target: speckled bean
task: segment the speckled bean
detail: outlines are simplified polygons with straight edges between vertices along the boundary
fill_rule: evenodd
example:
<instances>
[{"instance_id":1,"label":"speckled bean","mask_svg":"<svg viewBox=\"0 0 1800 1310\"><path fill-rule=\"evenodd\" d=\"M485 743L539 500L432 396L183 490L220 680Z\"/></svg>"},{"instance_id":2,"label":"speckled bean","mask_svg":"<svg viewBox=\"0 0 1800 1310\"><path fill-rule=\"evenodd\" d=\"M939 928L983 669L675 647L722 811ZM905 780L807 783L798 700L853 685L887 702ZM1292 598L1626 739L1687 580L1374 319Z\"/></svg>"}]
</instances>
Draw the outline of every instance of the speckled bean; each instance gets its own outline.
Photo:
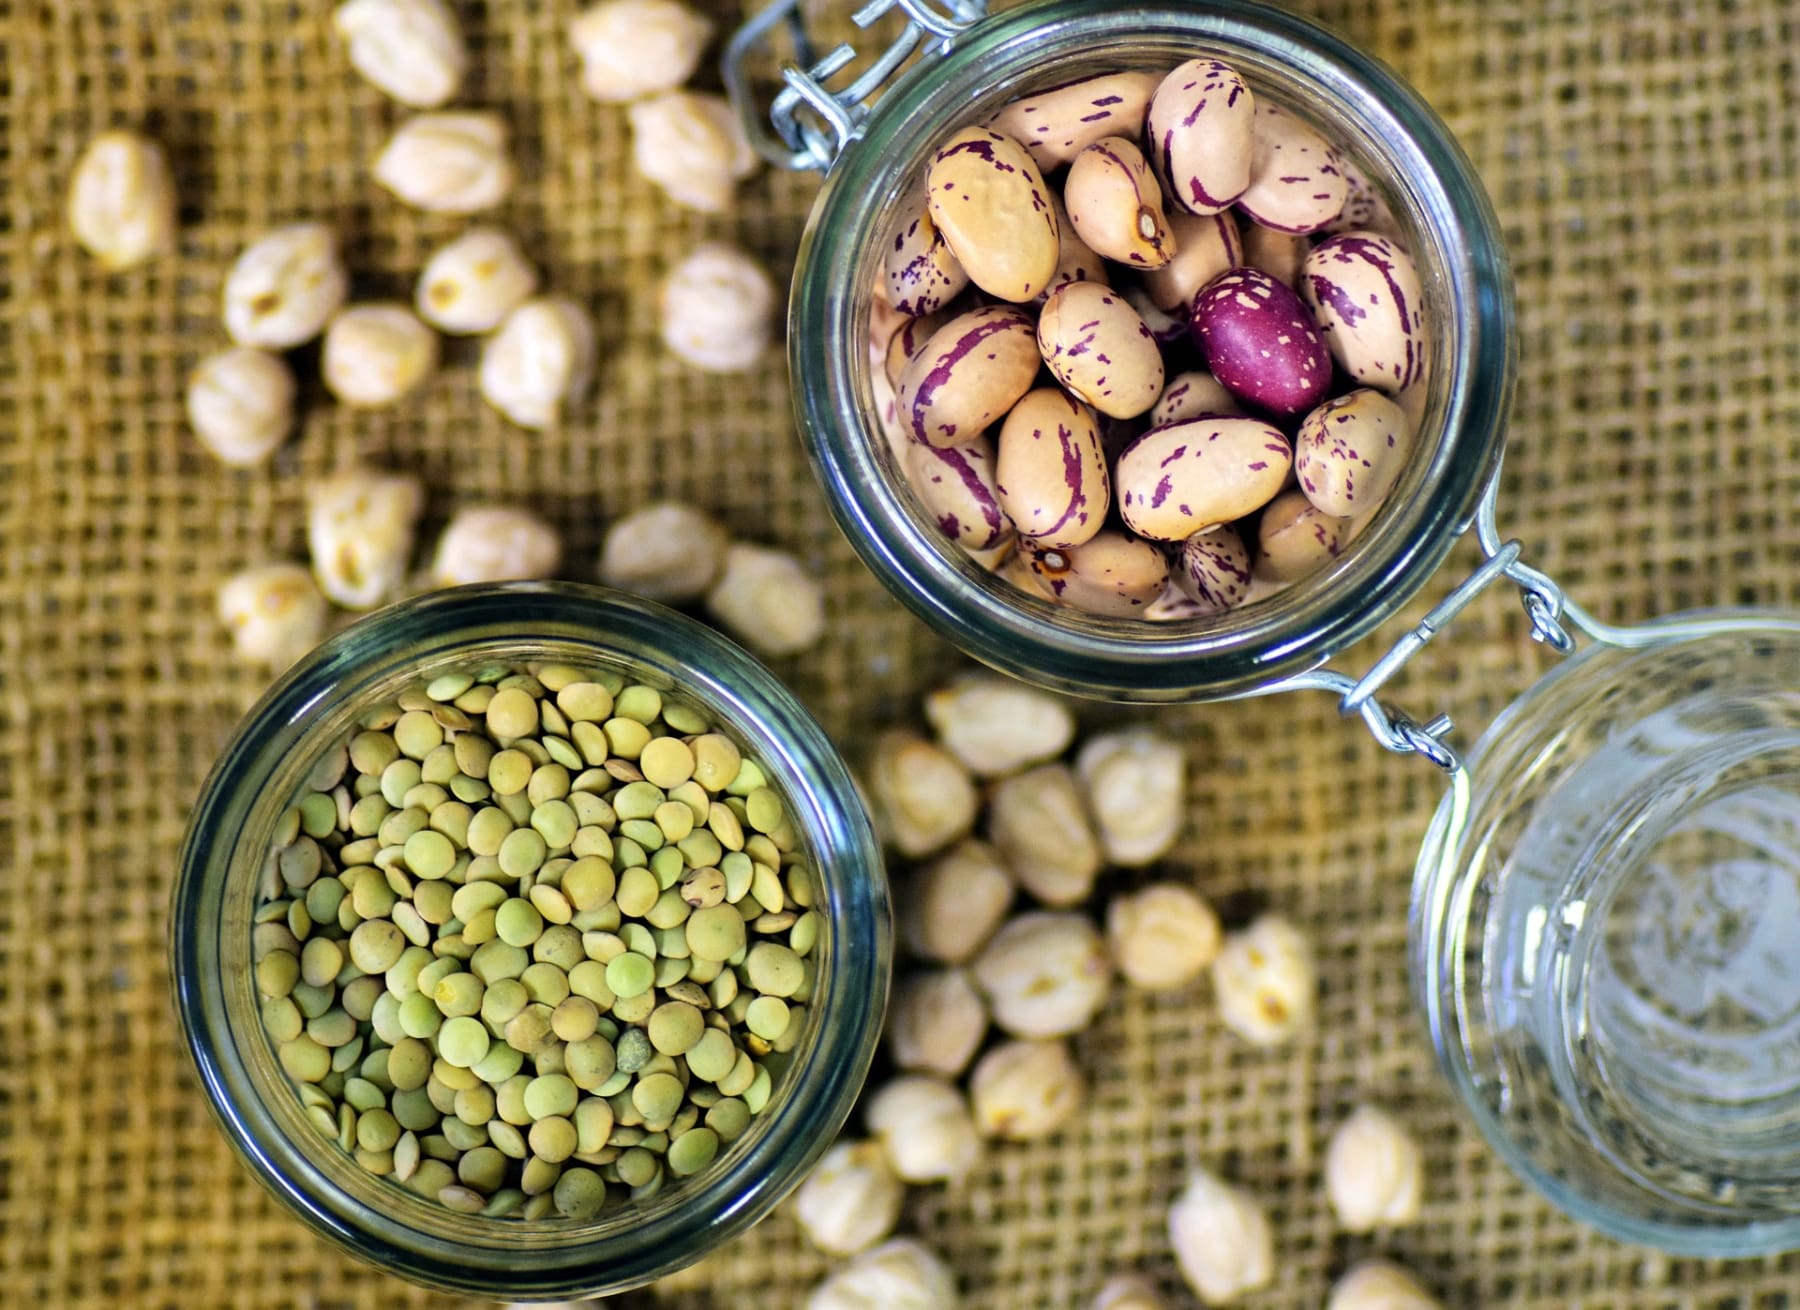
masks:
<instances>
[{"instance_id":1,"label":"speckled bean","mask_svg":"<svg viewBox=\"0 0 1800 1310\"><path fill-rule=\"evenodd\" d=\"M1174 203L1197 215L1214 214L1230 207L1248 187L1252 176L1255 99L1241 76L1229 66L1212 58L1198 58L1182 64L1162 79L1149 104L1146 130L1156 167Z\"/></svg>"},{"instance_id":2,"label":"speckled bean","mask_svg":"<svg viewBox=\"0 0 1800 1310\"><path fill-rule=\"evenodd\" d=\"M1163 267L1144 273L1142 280L1152 300L1159 308L1170 311L1184 311L1190 307L1198 291L1228 269L1246 262L1236 219L1228 212L1207 216L1195 216L1177 212L1169 220L1177 252Z\"/></svg>"},{"instance_id":3,"label":"speckled bean","mask_svg":"<svg viewBox=\"0 0 1800 1310\"><path fill-rule=\"evenodd\" d=\"M1110 480L1101 436L1094 412L1055 386L1030 391L1011 411L1000 430L996 479L1000 504L1021 533L1039 547L1075 547L1091 539L1102 529L1110 503Z\"/></svg>"},{"instance_id":4,"label":"speckled bean","mask_svg":"<svg viewBox=\"0 0 1800 1310\"><path fill-rule=\"evenodd\" d=\"M1296 432L1295 467L1301 489L1314 506L1334 517L1351 517L1372 512L1389 492L1403 469L1411 443L1404 413L1395 401L1373 389L1361 388L1326 402L1307 415Z\"/></svg>"},{"instance_id":5,"label":"speckled bean","mask_svg":"<svg viewBox=\"0 0 1800 1310\"><path fill-rule=\"evenodd\" d=\"M1058 266L1058 239L1050 192L1029 153L1012 138L980 127L968 127L954 134L936 151L926 177L929 215L973 284L1003 300L1022 303L1034 299L1049 283Z\"/></svg>"},{"instance_id":6,"label":"speckled bean","mask_svg":"<svg viewBox=\"0 0 1800 1310\"><path fill-rule=\"evenodd\" d=\"M1156 306L1146 288L1139 282L1124 288L1123 296L1150 331L1159 348L1165 352L1182 347L1191 337L1188 313L1184 310L1168 311Z\"/></svg>"},{"instance_id":7,"label":"speckled bean","mask_svg":"<svg viewBox=\"0 0 1800 1310\"><path fill-rule=\"evenodd\" d=\"M1328 234L1355 231L1372 231L1405 243L1402 228L1379 191L1371 184L1360 167L1345 159L1343 167L1347 193L1344 207L1338 217L1320 230Z\"/></svg>"},{"instance_id":8,"label":"speckled bean","mask_svg":"<svg viewBox=\"0 0 1800 1310\"><path fill-rule=\"evenodd\" d=\"M1239 398L1284 417L1303 413L1322 401L1332 380L1331 357L1310 312L1293 290L1260 269L1238 268L1222 274L1195 297L1192 319L1193 332L1212 375Z\"/></svg>"},{"instance_id":9,"label":"speckled bean","mask_svg":"<svg viewBox=\"0 0 1800 1310\"><path fill-rule=\"evenodd\" d=\"M897 399L901 419L912 439L931 445L952 446L972 443L1030 389L1042 363L1032 316L1012 307L994 306L963 314L941 327L902 373Z\"/></svg>"},{"instance_id":10,"label":"speckled bean","mask_svg":"<svg viewBox=\"0 0 1800 1310\"><path fill-rule=\"evenodd\" d=\"M1039 304L1051 293L1068 283L1083 281L1109 286L1111 280L1104 260L1086 245L1075 231L1062 199L1053 194L1051 200L1057 223L1059 238L1059 257L1056 271L1047 287L1039 298Z\"/></svg>"},{"instance_id":11,"label":"speckled bean","mask_svg":"<svg viewBox=\"0 0 1800 1310\"><path fill-rule=\"evenodd\" d=\"M1150 544L1116 530L1104 530L1078 548L1028 549L1023 555L1029 567L1053 598L1084 612L1113 617L1137 617L1160 596L1168 580L1168 563L1162 552Z\"/></svg>"},{"instance_id":12,"label":"speckled bean","mask_svg":"<svg viewBox=\"0 0 1800 1310\"><path fill-rule=\"evenodd\" d=\"M1327 238L1306 257L1301 276L1301 292L1322 332L1331 354L1351 377L1363 384L1396 394L1422 376L1427 341L1422 289L1413 259L1393 240L1372 232L1355 232Z\"/></svg>"},{"instance_id":13,"label":"speckled bean","mask_svg":"<svg viewBox=\"0 0 1800 1310\"><path fill-rule=\"evenodd\" d=\"M1209 613L1200 603L1187 593L1175 579L1171 578L1158 598L1144 609L1143 616L1147 620L1160 623L1183 621L1208 617Z\"/></svg>"},{"instance_id":14,"label":"speckled bean","mask_svg":"<svg viewBox=\"0 0 1800 1310\"><path fill-rule=\"evenodd\" d=\"M920 203L896 232L884 266L888 302L899 312L913 316L929 315L945 306L969 284L969 278L932 219L925 205Z\"/></svg>"},{"instance_id":15,"label":"speckled bean","mask_svg":"<svg viewBox=\"0 0 1800 1310\"><path fill-rule=\"evenodd\" d=\"M1142 536L1161 541L1182 541L1213 526L1243 518L1269 502L1282 488L1293 462L1288 442L1278 429L1256 418L1216 417L1191 420L1154 429L1144 434L1120 456L1115 472L1116 494L1126 525Z\"/></svg>"},{"instance_id":16,"label":"speckled bean","mask_svg":"<svg viewBox=\"0 0 1800 1310\"><path fill-rule=\"evenodd\" d=\"M1177 582L1197 603L1202 614L1220 613L1243 604L1251 582L1250 552L1238 530L1230 524L1222 524L1211 530L1189 537L1182 545L1178 561Z\"/></svg>"},{"instance_id":17,"label":"speckled bean","mask_svg":"<svg viewBox=\"0 0 1800 1310\"><path fill-rule=\"evenodd\" d=\"M1003 508L995 487L995 456L992 444L984 437L965 446L941 449L914 443L906 456L911 483L945 535L958 544L972 550L985 550L1001 544L1013 536L1013 525Z\"/></svg>"},{"instance_id":18,"label":"speckled bean","mask_svg":"<svg viewBox=\"0 0 1800 1310\"><path fill-rule=\"evenodd\" d=\"M935 313L902 321L889 336L882 364L890 383L896 386L907 364L924 350L933 335L956 315L947 310L940 310Z\"/></svg>"},{"instance_id":19,"label":"speckled bean","mask_svg":"<svg viewBox=\"0 0 1800 1310\"><path fill-rule=\"evenodd\" d=\"M1241 209L1257 224L1292 233L1310 233L1327 226L1341 214L1348 193L1340 153L1322 135L1294 115L1274 105L1258 103L1255 114L1254 148L1249 185L1237 201Z\"/></svg>"},{"instance_id":20,"label":"speckled bean","mask_svg":"<svg viewBox=\"0 0 1800 1310\"><path fill-rule=\"evenodd\" d=\"M1241 263L1268 273L1291 288L1298 290L1301 267L1312 245L1306 236L1277 231L1254 223L1246 224L1242 234L1243 242Z\"/></svg>"},{"instance_id":21,"label":"speckled bean","mask_svg":"<svg viewBox=\"0 0 1800 1310\"><path fill-rule=\"evenodd\" d=\"M1264 509L1259 521L1257 547L1253 571L1257 577L1279 582L1292 582L1306 576L1336 557L1346 543L1347 521L1324 513L1314 506L1301 488L1294 488L1282 493Z\"/></svg>"},{"instance_id":22,"label":"speckled bean","mask_svg":"<svg viewBox=\"0 0 1800 1310\"><path fill-rule=\"evenodd\" d=\"M1148 411L1162 394L1165 368L1154 336L1122 296L1099 284L1074 283L1061 288L1047 299L1036 332L1043 359L1060 382L1072 393L1104 414L1125 419Z\"/></svg>"},{"instance_id":23,"label":"speckled bean","mask_svg":"<svg viewBox=\"0 0 1800 1310\"><path fill-rule=\"evenodd\" d=\"M1087 146L1071 164L1064 188L1064 199L1074 231L1093 252L1137 270L1163 268L1175 255L1177 246L1164 213L1161 189L1139 147L1123 137L1106 137Z\"/></svg>"},{"instance_id":24,"label":"speckled bean","mask_svg":"<svg viewBox=\"0 0 1800 1310\"><path fill-rule=\"evenodd\" d=\"M1163 393L1150 413L1150 426L1159 427L1207 415L1235 415L1243 413L1239 401L1209 373L1202 371L1190 371L1178 374L1168 380Z\"/></svg>"},{"instance_id":25,"label":"speckled bean","mask_svg":"<svg viewBox=\"0 0 1800 1310\"><path fill-rule=\"evenodd\" d=\"M1128 71L1091 77L1028 95L1006 106L990 122L990 127L1022 143L1041 168L1048 171L1068 163L1090 143L1110 135L1141 137L1146 107L1161 78L1156 73Z\"/></svg>"}]
</instances>

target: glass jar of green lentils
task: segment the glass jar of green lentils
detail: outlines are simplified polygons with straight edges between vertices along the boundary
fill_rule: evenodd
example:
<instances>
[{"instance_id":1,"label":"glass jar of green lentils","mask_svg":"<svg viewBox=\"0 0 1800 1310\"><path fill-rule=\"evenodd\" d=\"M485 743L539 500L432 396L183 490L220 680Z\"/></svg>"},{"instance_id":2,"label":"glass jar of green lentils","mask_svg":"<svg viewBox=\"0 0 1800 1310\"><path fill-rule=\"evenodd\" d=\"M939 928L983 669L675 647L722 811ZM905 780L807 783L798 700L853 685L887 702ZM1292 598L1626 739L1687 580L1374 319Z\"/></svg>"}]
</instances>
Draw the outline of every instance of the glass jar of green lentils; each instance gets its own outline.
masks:
<instances>
[{"instance_id":1,"label":"glass jar of green lentils","mask_svg":"<svg viewBox=\"0 0 1800 1310\"><path fill-rule=\"evenodd\" d=\"M247 1166L304 1223L356 1256L420 1284L507 1300L583 1297L635 1287L694 1261L758 1221L798 1184L847 1118L873 1056L885 1005L893 929L878 847L848 771L819 726L760 663L709 629L659 606L595 588L511 583L429 594L376 614L323 645L280 679L241 724L204 786L191 817L172 909L172 971L180 1020L213 1111Z\"/></svg>"}]
</instances>

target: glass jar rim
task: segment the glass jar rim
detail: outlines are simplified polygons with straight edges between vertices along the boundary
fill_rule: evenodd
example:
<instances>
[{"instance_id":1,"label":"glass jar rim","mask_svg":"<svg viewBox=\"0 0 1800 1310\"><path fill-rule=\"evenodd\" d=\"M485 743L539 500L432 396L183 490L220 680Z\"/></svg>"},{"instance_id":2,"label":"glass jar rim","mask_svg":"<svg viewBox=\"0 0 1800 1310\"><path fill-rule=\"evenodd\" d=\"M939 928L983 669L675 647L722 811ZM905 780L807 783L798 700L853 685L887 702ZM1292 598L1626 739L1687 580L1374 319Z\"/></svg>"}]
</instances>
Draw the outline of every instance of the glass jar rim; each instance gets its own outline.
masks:
<instances>
[{"instance_id":1,"label":"glass jar rim","mask_svg":"<svg viewBox=\"0 0 1800 1310\"><path fill-rule=\"evenodd\" d=\"M1459 1001L1466 947L1453 929L1456 918L1465 915L1477 890L1461 856L1471 833L1481 831L1475 788L1498 785L1481 773L1493 750L1533 717L1546 697L1591 673L1596 661L1670 649L1720 636L1778 635L1800 639L1800 611L1757 607L1710 608L1663 615L1631 629L1605 629L1619 640L1594 642L1549 670L1503 709L1465 756L1422 839L1414 871L1408 927L1409 970L1415 1005L1439 1066L1464 1111L1506 1166L1564 1213L1614 1239L1682 1256L1713 1259L1745 1258L1787 1251L1800 1246L1800 1218L1712 1227L1684 1225L1629 1213L1602 1201L1544 1167L1516 1139L1480 1093L1468 1047L1470 1029Z\"/></svg>"},{"instance_id":2,"label":"glass jar rim","mask_svg":"<svg viewBox=\"0 0 1800 1310\"><path fill-rule=\"evenodd\" d=\"M1102 7L1075 0L1042 0L985 20L961 35L947 55L917 64L886 93L824 181L802 241L790 306L789 355L799 427L831 511L864 562L902 603L975 658L1023 681L1080 696L1152 702L1209 700L1241 695L1320 664L1375 629L1423 586L1473 519L1481 494L1497 469L1512 386L1516 348L1508 273L1496 217L1467 157L1426 103L1387 67L1308 20L1247 0L1176 0ZM1133 38L1179 40L1289 68L1335 112L1355 116L1365 137L1389 143L1427 230L1459 328L1447 366L1441 439L1412 499L1393 508L1331 571L1331 586L1300 588L1195 626L1101 619L1005 596L980 568L926 533L880 462L881 437L864 424L857 397L856 342L867 289L846 285L904 181L902 173L953 116L967 117L971 98L1006 93L1051 51L1102 49Z\"/></svg>"},{"instance_id":3,"label":"glass jar rim","mask_svg":"<svg viewBox=\"0 0 1800 1310\"><path fill-rule=\"evenodd\" d=\"M595 1295L641 1285L684 1265L763 1218L800 1181L848 1118L878 1043L891 969L892 927L879 846L848 769L816 720L762 664L713 629L649 601L577 583L508 583L431 592L370 615L326 642L280 678L240 722L204 784L190 816L171 906L171 973L178 1016L212 1111L233 1145L261 1183L314 1230L356 1256L418 1283L460 1293L540 1299ZM239 861L270 834L250 831L249 813L284 761L311 744L306 724L324 709L407 669L535 641L569 658L583 648L605 661L675 674L675 683L744 739L789 786L796 818L819 868L818 885L828 916L831 966L821 977L810 1046L801 1049L768 1107L769 1126L699 1179L683 1181L678 1204L653 1207L643 1223L568 1226L566 1235L496 1219L480 1244L446 1240L373 1210L334 1182L311 1141L303 1145L280 1130L239 1047L250 1035L229 1005L217 922L228 884L248 875Z\"/></svg>"}]
</instances>

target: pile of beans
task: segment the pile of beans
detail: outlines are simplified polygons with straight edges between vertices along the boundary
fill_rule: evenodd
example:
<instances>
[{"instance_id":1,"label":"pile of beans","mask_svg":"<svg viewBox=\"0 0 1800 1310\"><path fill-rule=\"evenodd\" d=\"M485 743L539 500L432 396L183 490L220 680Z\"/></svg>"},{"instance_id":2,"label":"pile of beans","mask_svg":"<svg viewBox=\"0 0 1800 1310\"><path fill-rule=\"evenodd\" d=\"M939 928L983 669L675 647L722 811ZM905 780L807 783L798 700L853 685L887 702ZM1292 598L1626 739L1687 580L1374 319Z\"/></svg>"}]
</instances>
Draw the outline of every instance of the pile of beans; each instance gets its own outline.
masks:
<instances>
[{"instance_id":1,"label":"pile of beans","mask_svg":"<svg viewBox=\"0 0 1800 1310\"><path fill-rule=\"evenodd\" d=\"M1277 105L1259 101L1234 68L1200 57L1166 74L1123 70L1016 99L984 125L965 126L937 147L887 250L871 320L871 361L880 416L899 468L944 535L1024 591L1094 614L1166 620L1217 614L1287 587L1333 560L1384 502L1407 460L1423 399L1429 339L1418 272L1382 200L1316 129Z\"/></svg>"},{"instance_id":2,"label":"pile of beans","mask_svg":"<svg viewBox=\"0 0 1800 1310\"><path fill-rule=\"evenodd\" d=\"M455 1211L489 1217L586 1219L709 1169L765 1108L807 1024L824 918L814 908L815 884L784 802L759 764L686 704L604 670L499 666L439 676L370 711L349 739L325 752L282 821L265 868L252 939L262 1022L313 1126L368 1170Z\"/></svg>"}]
</instances>

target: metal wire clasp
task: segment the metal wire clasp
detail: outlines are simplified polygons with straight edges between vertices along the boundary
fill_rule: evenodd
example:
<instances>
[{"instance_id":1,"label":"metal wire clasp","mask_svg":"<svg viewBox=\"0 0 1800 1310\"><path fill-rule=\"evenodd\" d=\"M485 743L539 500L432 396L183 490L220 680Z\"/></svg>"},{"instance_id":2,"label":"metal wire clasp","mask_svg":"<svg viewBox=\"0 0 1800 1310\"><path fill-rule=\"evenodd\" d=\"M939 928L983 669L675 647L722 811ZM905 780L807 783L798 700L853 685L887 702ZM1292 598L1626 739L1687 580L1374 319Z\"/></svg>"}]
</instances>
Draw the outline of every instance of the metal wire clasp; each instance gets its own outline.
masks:
<instances>
[{"instance_id":1,"label":"metal wire clasp","mask_svg":"<svg viewBox=\"0 0 1800 1310\"><path fill-rule=\"evenodd\" d=\"M1358 680L1336 670L1322 669L1300 674L1258 690L1257 695L1292 690L1325 690L1338 696L1341 714L1360 716L1376 738L1391 752L1418 754L1449 773L1461 770L1462 759L1446 740L1454 724L1445 714L1422 724L1376 699L1378 691L1420 650L1442 632L1474 599L1504 577L1521 587L1523 605L1530 620L1532 638L1564 656L1574 651L1576 642L1562 622L1568 603L1560 586L1546 574L1521 562L1522 546L1518 540L1501 541L1495 520L1499 481L1497 470L1480 501L1476 524L1477 538L1486 558L1483 564L1439 603Z\"/></svg>"},{"instance_id":2,"label":"metal wire clasp","mask_svg":"<svg viewBox=\"0 0 1800 1310\"><path fill-rule=\"evenodd\" d=\"M801 0L775 0L741 25L728 43L722 63L726 88L751 143L773 165L794 170L827 170L839 154L859 133L877 94L915 52L934 44L939 54L947 51L957 36L986 15L986 0L870 0L852 15L857 27L867 29L897 8L907 17L903 31L867 68L841 89L833 92L826 84L858 58L857 50L846 42L817 59L801 14ZM751 63L758 52L773 46L776 31L785 29L794 51L794 62L781 61L781 74L785 84L765 113L751 87Z\"/></svg>"}]
</instances>

